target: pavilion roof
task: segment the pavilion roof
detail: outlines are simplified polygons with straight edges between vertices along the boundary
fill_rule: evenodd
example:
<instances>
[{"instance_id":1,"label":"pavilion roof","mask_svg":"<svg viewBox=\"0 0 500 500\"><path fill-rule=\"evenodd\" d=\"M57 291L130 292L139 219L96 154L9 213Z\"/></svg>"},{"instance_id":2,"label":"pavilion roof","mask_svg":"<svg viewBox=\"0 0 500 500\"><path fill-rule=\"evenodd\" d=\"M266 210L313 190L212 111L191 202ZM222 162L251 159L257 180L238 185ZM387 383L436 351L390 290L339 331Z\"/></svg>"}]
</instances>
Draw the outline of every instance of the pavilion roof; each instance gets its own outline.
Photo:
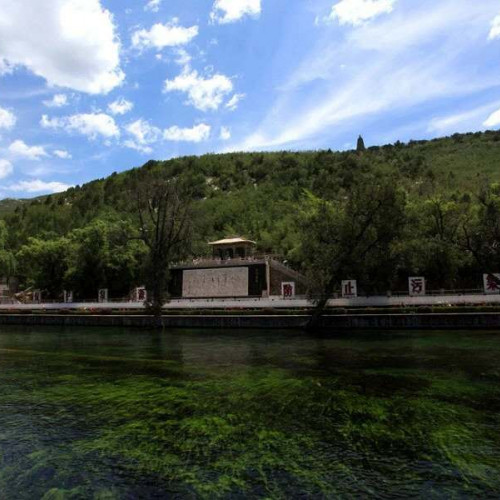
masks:
<instances>
[{"instance_id":1,"label":"pavilion roof","mask_svg":"<svg viewBox=\"0 0 500 500\"><path fill-rule=\"evenodd\" d=\"M222 245L243 244L257 244L254 241L239 237L235 237L237 238L229 238L216 241L207 243L213 246L218 245Z\"/></svg>"}]
</instances>

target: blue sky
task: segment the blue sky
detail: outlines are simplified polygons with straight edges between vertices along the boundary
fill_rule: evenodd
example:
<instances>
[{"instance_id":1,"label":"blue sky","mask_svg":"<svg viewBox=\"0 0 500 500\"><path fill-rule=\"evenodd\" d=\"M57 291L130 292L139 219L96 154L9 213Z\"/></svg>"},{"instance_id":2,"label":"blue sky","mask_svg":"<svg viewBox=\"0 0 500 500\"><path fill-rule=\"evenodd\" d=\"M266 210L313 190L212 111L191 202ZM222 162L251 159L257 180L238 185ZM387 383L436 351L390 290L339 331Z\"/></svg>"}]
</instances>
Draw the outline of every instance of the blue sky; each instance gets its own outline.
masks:
<instances>
[{"instance_id":1,"label":"blue sky","mask_svg":"<svg viewBox=\"0 0 500 500\"><path fill-rule=\"evenodd\" d=\"M367 145L426 138L500 127L500 0L265 0L44 0L42 9L39 0L0 0L0 197L28 197L53 192L140 165L148 160L211 152L325 148L349 149L361 132Z\"/></svg>"}]
</instances>

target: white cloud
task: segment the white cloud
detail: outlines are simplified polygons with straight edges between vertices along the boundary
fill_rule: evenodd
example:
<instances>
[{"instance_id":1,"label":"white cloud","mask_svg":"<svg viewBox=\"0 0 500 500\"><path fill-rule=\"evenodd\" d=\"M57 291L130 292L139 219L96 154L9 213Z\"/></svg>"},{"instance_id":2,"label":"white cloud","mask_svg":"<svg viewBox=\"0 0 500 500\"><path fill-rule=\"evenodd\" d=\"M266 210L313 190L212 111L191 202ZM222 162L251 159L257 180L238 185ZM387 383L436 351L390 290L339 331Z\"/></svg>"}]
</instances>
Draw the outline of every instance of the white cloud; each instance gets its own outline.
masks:
<instances>
[{"instance_id":1,"label":"white cloud","mask_svg":"<svg viewBox=\"0 0 500 500\"><path fill-rule=\"evenodd\" d=\"M152 26L150 30L141 29L133 33L132 38L132 46L139 50L151 48L162 49L165 47L173 47L183 45L188 43L198 35L198 26L193 26L186 28L178 25L177 19L173 19L170 23L162 24L158 23Z\"/></svg>"},{"instance_id":2,"label":"white cloud","mask_svg":"<svg viewBox=\"0 0 500 500\"><path fill-rule=\"evenodd\" d=\"M231 137L231 133L229 128L222 126L220 130L220 139L226 141L224 140L229 140Z\"/></svg>"},{"instance_id":3,"label":"white cloud","mask_svg":"<svg viewBox=\"0 0 500 500\"><path fill-rule=\"evenodd\" d=\"M220 74L216 74L210 77L205 78L199 75L196 70L191 70L187 66L183 72L172 80L165 80L164 92L178 91L186 93L188 97L187 103L202 111L217 110L222 103L225 97L233 91L233 83L227 76Z\"/></svg>"},{"instance_id":4,"label":"white cloud","mask_svg":"<svg viewBox=\"0 0 500 500\"><path fill-rule=\"evenodd\" d=\"M124 146L128 148L133 149L140 152L146 154L151 154L153 150L152 146L142 145L136 141L129 139L128 139L123 142Z\"/></svg>"},{"instance_id":5,"label":"white cloud","mask_svg":"<svg viewBox=\"0 0 500 500\"><path fill-rule=\"evenodd\" d=\"M151 0L145 5L144 10L154 12L158 12L161 4L162 0Z\"/></svg>"},{"instance_id":6,"label":"white cloud","mask_svg":"<svg viewBox=\"0 0 500 500\"><path fill-rule=\"evenodd\" d=\"M140 119L127 125L123 128L132 136L132 139L128 139L123 142L123 146L148 154L152 152L151 145L161 140L180 142L200 142L208 139L210 135L211 127L205 124L201 124L188 128L181 128L177 126L173 126L168 128L163 131L159 128L142 119Z\"/></svg>"},{"instance_id":7,"label":"white cloud","mask_svg":"<svg viewBox=\"0 0 500 500\"><path fill-rule=\"evenodd\" d=\"M8 160L2 159L0 159L0 179L2 179L8 176L13 173L13 168L12 164Z\"/></svg>"},{"instance_id":8,"label":"white cloud","mask_svg":"<svg viewBox=\"0 0 500 500\"><path fill-rule=\"evenodd\" d=\"M491 24L491 28L489 34L489 39L491 40L495 39L500 38L500 15L497 15L493 20Z\"/></svg>"},{"instance_id":9,"label":"white cloud","mask_svg":"<svg viewBox=\"0 0 500 500\"><path fill-rule=\"evenodd\" d=\"M276 99L259 125L240 144L231 144L231 150L251 150L290 147L309 147L316 142L322 145L343 133L352 133L353 128L374 127L373 120L391 121L395 115L399 118L405 114L414 123L417 106L435 107L442 99L467 98L486 89L492 90L498 86L498 72L478 58L478 46L470 41L484 39L485 28L498 7L493 0L472 4L467 0L423 0L404 4L406 10L400 9L374 23L365 24L342 35L341 40L332 38L331 30L323 30L318 38L317 43L280 87ZM446 53L444 59L430 48L440 46L440 54ZM338 68L348 60L348 68L340 74ZM474 60L474 70L463 63Z\"/></svg>"},{"instance_id":10,"label":"white cloud","mask_svg":"<svg viewBox=\"0 0 500 500\"><path fill-rule=\"evenodd\" d=\"M14 70L14 68L9 62L4 59L0 58L0 76L6 75L8 74L12 74Z\"/></svg>"},{"instance_id":11,"label":"white cloud","mask_svg":"<svg viewBox=\"0 0 500 500\"><path fill-rule=\"evenodd\" d=\"M32 193L39 192L43 192L56 193L65 191L73 186L58 182L47 182L37 179L29 181L22 181L2 188L10 191Z\"/></svg>"},{"instance_id":12,"label":"white cloud","mask_svg":"<svg viewBox=\"0 0 500 500\"><path fill-rule=\"evenodd\" d=\"M6 109L0 107L0 129L6 129L8 130L13 128L17 120L15 115L10 111Z\"/></svg>"},{"instance_id":13,"label":"white cloud","mask_svg":"<svg viewBox=\"0 0 500 500\"><path fill-rule=\"evenodd\" d=\"M185 49L181 48L178 48L176 52L176 56L175 63L179 65L184 67L190 64L190 63L192 59L190 55Z\"/></svg>"},{"instance_id":14,"label":"white cloud","mask_svg":"<svg viewBox=\"0 0 500 500\"><path fill-rule=\"evenodd\" d=\"M162 133L160 129L152 125L144 119L139 119L125 126L124 128L134 139L127 139L124 143L125 146L139 151L145 153L151 153L152 149L150 145L161 139Z\"/></svg>"},{"instance_id":15,"label":"white cloud","mask_svg":"<svg viewBox=\"0 0 500 500\"><path fill-rule=\"evenodd\" d=\"M483 125L486 127L496 127L500 125L500 109L490 114L490 116L484 121Z\"/></svg>"},{"instance_id":16,"label":"white cloud","mask_svg":"<svg viewBox=\"0 0 500 500\"><path fill-rule=\"evenodd\" d=\"M8 149L10 153L14 156L31 160L39 160L43 157L49 156L45 150L42 146L29 146L21 140L16 140L10 145Z\"/></svg>"},{"instance_id":17,"label":"white cloud","mask_svg":"<svg viewBox=\"0 0 500 500\"><path fill-rule=\"evenodd\" d=\"M245 94L240 93L242 94L234 94L230 100L226 103L225 107L228 109L232 111L236 110L238 106L240 101L244 98L245 98Z\"/></svg>"},{"instance_id":18,"label":"white cloud","mask_svg":"<svg viewBox=\"0 0 500 500\"><path fill-rule=\"evenodd\" d=\"M497 101L489 104L464 111L454 112L456 113L436 117L431 120L428 126L428 131L440 134L447 134L461 132L467 132L483 128L487 124L483 123L484 117L491 113L492 110L498 107L500 103Z\"/></svg>"},{"instance_id":19,"label":"white cloud","mask_svg":"<svg viewBox=\"0 0 500 500\"><path fill-rule=\"evenodd\" d=\"M55 94L52 100L47 100L43 101L43 104L47 107L53 108L57 108L65 106L68 104L68 100L66 95L64 94Z\"/></svg>"},{"instance_id":20,"label":"white cloud","mask_svg":"<svg viewBox=\"0 0 500 500\"><path fill-rule=\"evenodd\" d=\"M200 142L208 139L210 135L211 127L205 124L201 124L188 128L181 128L177 126L173 126L168 128L164 130L163 134L163 138L168 141Z\"/></svg>"},{"instance_id":21,"label":"white cloud","mask_svg":"<svg viewBox=\"0 0 500 500\"><path fill-rule=\"evenodd\" d=\"M448 116L440 117L432 119L429 125L428 130L432 132L444 133L452 130L454 131L458 131L457 127L458 127L463 123L474 117L475 113L469 113L461 113L453 114Z\"/></svg>"},{"instance_id":22,"label":"white cloud","mask_svg":"<svg viewBox=\"0 0 500 500\"><path fill-rule=\"evenodd\" d=\"M55 156L61 159L72 159L72 155L68 152L64 150L54 150L53 152L54 156Z\"/></svg>"},{"instance_id":23,"label":"white cloud","mask_svg":"<svg viewBox=\"0 0 500 500\"><path fill-rule=\"evenodd\" d=\"M133 103L123 98L119 98L113 102L108 105L108 110L114 115L123 115L132 110L134 106Z\"/></svg>"},{"instance_id":24,"label":"white cloud","mask_svg":"<svg viewBox=\"0 0 500 500\"><path fill-rule=\"evenodd\" d=\"M118 128L113 118L107 114L101 113L89 113L87 114L78 114L70 116L50 118L46 115L43 115L40 124L43 128L62 129L77 132L94 140L98 135L108 139L112 138L119 137L120 133Z\"/></svg>"},{"instance_id":25,"label":"white cloud","mask_svg":"<svg viewBox=\"0 0 500 500\"><path fill-rule=\"evenodd\" d=\"M95 94L106 93L122 83L124 75L120 68L120 43L117 37L112 14L101 6L100 0L44 0L42 9L37 0L0 0L1 30L0 59L14 66L24 66L38 76L43 78L51 85L70 88L80 91Z\"/></svg>"},{"instance_id":26,"label":"white cloud","mask_svg":"<svg viewBox=\"0 0 500 500\"><path fill-rule=\"evenodd\" d=\"M328 19L331 21L337 21L341 24L350 24L356 26L368 21L382 14L393 12L394 5L397 0L342 0L334 5L333 5L331 13Z\"/></svg>"},{"instance_id":27,"label":"white cloud","mask_svg":"<svg viewBox=\"0 0 500 500\"><path fill-rule=\"evenodd\" d=\"M246 16L258 17L261 12L261 0L215 0L212 11L210 15L211 21L223 24L235 22Z\"/></svg>"}]
</instances>

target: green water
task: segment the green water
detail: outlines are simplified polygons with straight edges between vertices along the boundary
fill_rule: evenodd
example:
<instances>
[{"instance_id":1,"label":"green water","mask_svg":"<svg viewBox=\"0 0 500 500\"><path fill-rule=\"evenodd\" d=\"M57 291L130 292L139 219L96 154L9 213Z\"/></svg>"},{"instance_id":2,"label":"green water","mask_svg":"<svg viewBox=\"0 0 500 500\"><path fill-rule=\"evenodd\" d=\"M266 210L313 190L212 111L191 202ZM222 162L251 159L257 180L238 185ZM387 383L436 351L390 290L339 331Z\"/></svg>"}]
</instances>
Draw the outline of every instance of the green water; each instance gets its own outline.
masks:
<instances>
[{"instance_id":1,"label":"green water","mask_svg":"<svg viewBox=\"0 0 500 500\"><path fill-rule=\"evenodd\" d=\"M160 333L135 330L98 329L0 328L0 499L14 499L257 498L500 498L500 332L413 332L316 336L286 332L208 331L176 331Z\"/></svg>"}]
</instances>

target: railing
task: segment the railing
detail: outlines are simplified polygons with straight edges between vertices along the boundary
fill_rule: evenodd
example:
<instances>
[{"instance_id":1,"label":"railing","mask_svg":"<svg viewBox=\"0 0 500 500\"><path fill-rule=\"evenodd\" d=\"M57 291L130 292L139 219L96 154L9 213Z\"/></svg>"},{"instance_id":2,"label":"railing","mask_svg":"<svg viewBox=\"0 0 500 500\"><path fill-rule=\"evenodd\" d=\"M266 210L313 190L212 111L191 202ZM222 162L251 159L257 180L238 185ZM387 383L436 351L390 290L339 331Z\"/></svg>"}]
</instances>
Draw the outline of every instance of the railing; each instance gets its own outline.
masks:
<instances>
[{"instance_id":1,"label":"railing","mask_svg":"<svg viewBox=\"0 0 500 500\"><path fill-rule=\"evenodd\" d=\"M6 297L0 297L0 304L5 305L15 305L24 304L28 305L47 304L58 304L65 303L60 300L54 299L48 299L42 298L42 302L35 302L28 300L23 301L18 299ZM110 298L105 302L101 303L142 303L143 301L138 302L127 297L125 298ZM75 300L71 303L84 304L90 304L94 305L99 303L97 297L94 299L81 299Z\"/></svg>"},{"instance_id":2,"label":"railing","mask_svg":"<svg viewBox=\"0 0 500 500\"><path fill-rule=\"evenodd\" d=\"M361 298L378 297L385 297L389 298L400 297L425 297L448 296L477 295L492 295L490 294L486 294L484 290L476 288L478 289L458 289L450 290L446 289L432 290L426 290L425 295L410 295L409 291L388 291L385 293L367 293L363 291L358 292L357 297ZM310 294L306 297L311 300L330 299L347 299L352 297L343 297L340 290L327 296L319 294Z\"/></svg>"},{"instance_id":3,"label":"railing","mask_svg":"<svg viewBox=\"0 0 500 500\"><path fill-rule=\"evenodd\" d=\"M282 256L271 254L255 254L255 255L244 257L237 257L224 259L213 257L202 257L174 264L172 267L193 266L214 265L227 266L237 264L245 264L260 261L272 260L279 262L283 262Z\"/></svg>"},{"instance_id":4,"label":"railing","mask_svg":"<svg viewBox=\"0 0 500 500\"><path fill-rule=\"evenodd\" d=\"M285 298L281 296L262 297L258 296L234 297L216 297L194 298L173 297L169 300L173 301L186 303L191 302L210 302L243 301L247 300L258 302L272 302L277 300L298 301L306 301L314 302L323 299L333 300L338 299L348 299L348 297L342 297L341 293L337 292L327 297L322 295L315 294L305 295L297 295L293 297ZM461 289L449 290L445 289L433 290L427 290L425 296L413 296L417 298L448 296L491 296L491 294L486 294L484 289ZM99 306L99 304L131 304L140 305L143 303L132 300L129 296L120 298L109 298L107 302L99 303L97 297L94 299L79 299L72 302L79 305L86 304L94 308ZM0 299L0 305L25 305L42 306L44 305L61 304L61 300L51 299L42 299L41 303L29 301L23 301L10 297L2 296ZM409 298L411 297L408 291L395 291L384 294L367 294L362 292L358 294L358 299L375 298Z\"/></svg>"},{"instance_id":5,"label":"railing","mask_svg":"<svg viewBox=\"0 0 500 500\"><path fill-rule=\"evenodd\" d=\"M486 295L483 289L457 289L453 290L443 289L437 290L426 290L425 296L454 295ZM396 297L399 296L410 296L409 291L397 291L395 292L391 292L390 296Z\"/></svg>"}]
</instances>

